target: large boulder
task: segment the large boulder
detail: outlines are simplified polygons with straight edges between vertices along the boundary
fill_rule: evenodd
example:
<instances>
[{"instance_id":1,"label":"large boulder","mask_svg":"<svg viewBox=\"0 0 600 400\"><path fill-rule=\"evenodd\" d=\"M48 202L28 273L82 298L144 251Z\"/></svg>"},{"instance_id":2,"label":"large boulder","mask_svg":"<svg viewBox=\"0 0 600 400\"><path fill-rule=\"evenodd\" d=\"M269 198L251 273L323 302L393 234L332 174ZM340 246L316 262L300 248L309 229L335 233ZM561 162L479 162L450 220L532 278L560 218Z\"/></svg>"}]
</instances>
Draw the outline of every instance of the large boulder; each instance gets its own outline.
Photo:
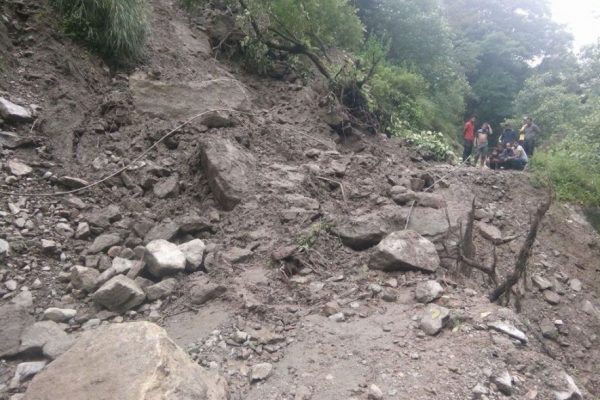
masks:
<instances>
[{"instance_id":1,"label":"large boulder","mask_svg":"<svg viewBox=\"0 0 600 400\"><path fill-rule=\"evenodd\" d=\"M93 300L97 303L107 308L112 311L122 313L141 304L146 297L144 291L132 280L123 275L117 275L100 287L93 295Z\"/></svg>"},{"instance_id":2,"label":"large boulder","mask_svg":"<svg viewBox=\"0 0 600 400\"><path fill-rule=\"evenodd\" d=\"M0 358L17 354L20 349L20 338L25 329L35 322L34 318L29 313L27 308L22 305L10 303L0 306Z\"/></svg>"},{"instance_id":3,"label":"large boulder","mask_svg":"<svg viewBox=\"0 0 600 400\"><path fill-rule=\"evenodd\" d=\"M194 81L190 82L178 81L171 82L152 80L142 74L133 74L129 80L135 106L139 110L144 113L170 120L190 118L203 112L218 109L248 109L250 101L247 91L239 81L229 78L220 78L203 81Z\"/></svg>"},{"instance_id":4,"label":"large boulder","mask_svg":"<svg viewBox=\"0 0 600 400\"><path fill-rule=\"evenodd\" d=\"M147 269L154 277L162 277L184 271L185 269L187 260L185 255L177 245L162 239L158 239L151 242L146 245L146 251Z\"/></svg>"},{"instance_id":5,"label":"large boulder","mask_svg":"<svg viewBox=\"0 0 600 400\"><path fill-rule=\"evenodd\" d=\"M223 379L204 369L189 359L185 352L176 345L159 326L146 322L130 322L132 323L113 324L84 333L73 347L52 363L32 380L23 400L54 400L58 399L81 400L99 399L106 400L226 400L228 396L226 383Z\"/></svg>"},{"instance_id":6,"label":"large boulder","mask_svg":"<svg viewBox=\"0 0 600 400\"><path fill-rule=\"evenodd\" d=\"M390 234L379 243L369 262L369 268L389 271L396 270L417 270L425 272L435 272L440 265L440 261L434 244L414 231L407 230L394 232Z\"/></svg>"},{"instance_id":7,"label":"large boulder","mask_svg":"<svg viewBox=\"0 0 600 400\"><path fill-rule=\"evenodd\" d=\"M27 328L22 334L20 352L30 356L45 356L51 359L55 359L71 347L73 343L73 337L68 335L56 322L50 321L40 321Z\"/></svg>"},{"instance_id":8,"label":"large boulder","mask_svg":"<svg viewBox=\"0 0 600 400\"><path fill-rule=\"evenodd\" d=\"M214 196L223 209L228 210L232 210L244 198L251 188L253 166L256 162L253 156L242 149L230 141L222 138L211 140L205 140L200 143L201 148L200 157L201 164L206 173L209 185Z\"/></svg>"}]
</instances>

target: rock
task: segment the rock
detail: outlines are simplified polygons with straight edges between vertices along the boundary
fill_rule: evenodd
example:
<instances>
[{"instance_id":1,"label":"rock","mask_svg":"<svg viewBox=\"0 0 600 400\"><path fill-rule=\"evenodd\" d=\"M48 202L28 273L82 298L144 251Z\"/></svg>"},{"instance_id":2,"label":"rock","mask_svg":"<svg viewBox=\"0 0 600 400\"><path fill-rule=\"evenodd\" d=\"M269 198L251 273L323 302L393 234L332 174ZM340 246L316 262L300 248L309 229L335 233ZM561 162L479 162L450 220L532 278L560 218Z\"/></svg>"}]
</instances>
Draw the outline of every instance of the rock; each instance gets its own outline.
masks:
<instances>
[{"instance_id":1,"label":"rock","mask_svg":"<svg viewBox=\"0 0 600 400\"><path fill-rule=\"evenodd\" d=\"M483 396L487 395L488 391L486 387L479 383L472 389L473 396L473 400L478 400L483 399Z\"/></svg>"},{"instance_id":2,"label":"rock","mask_svg":"<svg viewBox=\"0 0 600 400\"><path fill-rule=\"evenodd\" d=\"M381 299L387 302L393 302L397 301L398 297L396 293L396 292L391 289L385 289L382 294L381 297Z\"/></svg>"},{"instance_id":3,"label":"rock","mask_svg":"<svg viewBox=\"0 0 600 400\"><path fill-rule=\"evenodd\" d=\"M30 356L38 357L43 355L51 359L55 359L70 348L74 342L73 338L66 333L58 324L52 321L41 321L34 324L25 330L21 337L20 353Z\"/></svg>"},{"instance_id":4,"label":"rock","mask_svg":"<svg viewBox=\"0 0 600 400\"><path fill-rule=\"evenodd\" d=\"M161 180L153 186L153 190L154 194L159 198L164 198L176 196L178 192L179 186L179 176L176 172L170 176L166 178Z\"/></svg>"},{"instance_id":5,"label":"rock","mask_svg":"<svg viewBox=\"0 0 600 400\"><path fill-rule=\"evenodd\" d=\"M19 307L22 307L30 310L33 305L33 297L32 293L28 290L22 290L21 292L10 300L10 303Z\"/></svg>"},{"instance_id":6,"label":"rock","mask_svg":"<svg viewBox=\"0 0 600 400\"><path fill-rule=\"evenodd\" d=\"M206 246L202 240L198 239L194 239L194 240L184 243L178 246L186 258L187 266L190 271L194 271L198 269L202 264Z\"/></svg>"},{"instance_id":7,"label":"rock","mask_svg":"<svg viewBox=\"0 0 600 400\"><path fill-rule=\"evenodd\" d=\"M223 111L213 111L206 114L201 118L200 123L205 126L209 128L226 128L235 126L238 122L236 118L235 118L227 112Z\"/></svg>"},{"instance_id":8,"label":"rock","mask_svg":"<svg viewBox=\"0 0 600 400\"><path fill-rule=\"evenodd\" d=\"M148 271L155 277L162 277L184 271L186 266L186 258L184 254L178 246L165 240L159 239L146 244L147 266Z\"/></svg>"},{"instance_id":9,"label":"rock","mask_svg":"<svg viewBox=\"0 0 600 400\"><path fill-rule=\"evenodd\" d=\"M318 210L320 205L316 199L311 198L297 194L286 194L284 197L284 201L290 206L299 208L307 210Z\"/></svg>"},{"instance_id":10,"label":"rock","mask_svg":"<svg viewBox=\"0 0 600 400\"><path fill-rule=\"evenodd\" d=\"M7 290L13 292L11 291L15 291L18 287L18 285L16 281L11 279L4 282L4 284Z\"/></svg>"},{"instance_id":11,"label":"rock","mask_svg":"<svg viewBox=\"0 0 600 400\"><path fill-rule=\"evenodd\" d=\"M4 257L8 255L10 251L10 247L9 243L5 240L4 239L0 239L0 260Z\"/></svg>"},{"instance_id":12,"label":"rock","mask_svg":"<svg viewBox=\"0 0 600 400\"><path fill-rule=\"evenodd\" d=\"M178 233L180 229L180 225L178 222L166 219L160 223L155 225L148 231L144 237L144 243L147 244L153 241L158 240L164 240L168 241L175 237Z\"/></svg>"},{"instance_id":13,"label":"rock","mask_svg":"<svg viewBox=\"0 0 600 400\"><path fill-rule=\"evenodd\" d=\"M117 275L104 284L94 293L92 297L94 301L112 311L122 313L141 304L145 298L145 294L141 288L132 280L123 275Z\"/></svg>"},{"instance_id":14,"label":"rock","mask_svg":"<svg viewBox=\"0 0 600 400\"><path fill-rule=\"evenodd\" d=\"M341 310L341 308L337 301L331 301L327 303L326 303L322 310L323 314L328 317L335 314L339 313Z\"/></svg>"},{"instance_id":15,"label":"rock","mask_svg":"<svg viewBox=\"0 0 600 400\"><path fill-rule=\"evenodd\" d=\"M553 286L552 282L540 275L534 275L532 278L532 283L542 291L549 289L551 289Z\"/></svg>"},{"instance_id":16,"label":"rock","mask_svg":"<svg viewBox=\"0 0 600 400\"><path fill-rule=\"evenodd\" d=\"M169 120L190 118L202 112L218 109L247 109L250 105L250 98L245 88L239 81L229 78L220 78L202 81L166 81L152 80L143 74L138 73L131 76L129 80L135 106L139 111L153 116L162 117Z\"/></svg>"},{"instance_id":17,"label":"rock","mask_svg":"<svg viewBox=\"0 0 600 400\"><path fill-rule=\"evenodd\" d=\"M253 382L261 381L266 379L272 374L273 366L271 363L261 363L252 366L250 372L250 381Z\"/></svg>"},{"instance_id":18,"label":"rock","mask_svg":"<svg viewBox=\"0 0 600 400\"><path fill-rule=\"evenodd\" d=\"M10 389L18 389L21 383L32 377L38 373L46 366L47 362L45 361L33 361L31 362L25 362L18 364L16 369L15 374L9 385Z\"/></svg>"},{"instance_id":19,"label":"rock","mask_svg":"<svg viewBox=\"0 0 600 400\"><path fill-rule=\"evenodd\" d=\"M379 224L377 220L372 220L370 216L361 218L357 218L347 223L333 228L333 233L340 237L341 240L344 245L358 251L365 250L378 244L386 234L385 229Z\"/></svg>"},{"instance_id":20,"label":"rock","mask_svg":"<svg viewBox=\"0 0 600 400\"><path fill-rule=\"evenodd\" d=\"M544 289L543 294L545 301L552 305L557 305L560 303L561 297L556 292L549 290L545 290Z\"/></svg>"},{"instance_id":21,"label":"rock","mask_svg":"<svg viewBox=\"0 0 600 400\"><path fill-rule=\"evenodd\" d=\"M80 222L77 227L75 234L75 238L78 239L86 239L90 236L90 232L91 233L89 224L86 222Z\"/></svg>"},{"instance_id":22,"label":"rock","mask_svg":"<svg viewBox=\"0 0 600 400\"><path fill-rule=\"evenodd\" d=\"M103 251L107 249L120 243L122 239L116 234L104 234L97 237L92 244L88 249L88 253L95 254Z\"/></svg>"},{"instance_id":23,"label":"rock","mask_svg":"<svg viewBox=\"0 0 600 400\"><path fill-rule=\"evenodd\" d=\"M424 311L421 317L420 322L420 327L427 335L434 336L438 334L444 327L448 323L449 319L449 311L447 308L438 306L434 304L429 304Z\"/></svg>"},{"instance_id":24,"label":"rock","mask_svg":"<svg viewBox=\"0 0 600 400\"><path fill-rule=\"evenodd\" d=\"M168 296L174 292L178 284L177 280L173 278L163 279L161 282L149 286L144 289L148 300L152 301L163 298Z\"/></svg>"},{"instance_id":25,"label":"rock","mask_svg":"<svg viewBox=\"0 0 600 400\"><path fill-rule=\"evenodd\" d=\"M527 343L528 341L527 336L521 331L516 328L512 324L500 321L494 321L496 322L491 322L486 325L490 328L499 332L506 334L511 337L518 340L523 343Z\"/></svg>"},{"instance_id":26,"label":"rock","mask_svg":"<svg viewBox=\"0 0 600 400\"><path fill-rule=\"evenodd\" d=\"M205 140L201 142L200 161L208 179L208 183L215 198L222 208L226 210L231 210L247 196L253 184L253 168L256 162L253 156L241 149L230 141L222 138L210 140Z\"/></svg>"},{"instance_id":27,"label":"rock","mask_svg":"<svg viewBox=\"0 0 600 400\"><path fill-rule=\"evenodd\" d=\"M577 386L573 378L565 373L565 378L567 382L567 390L563 392L555 392L556 400L583 400L583 396L580 390Z\"/></svg>"},{"instance_id":28,"label":"rock","mask_svg":"<svg viewBox=\"0 0 600 400\"><path fill-rule=\"evenodd\" d=\"M190 298L192 303L197 305L201 305L206 303L220 296L226 292L226 288L224 286L212 284L197 284L192 287L190 291Z\"/></svg>"},{"instance_id":29,"label":"rock","mask_svg":"<svg viewBox=\"0 0 600 400\"><path fill-rule=\"evenodd\" d=\"M86 400L93 398L113 399L218 400L226 400L228 396L225 382L204 369L188 358L187 354L171 340L163 329L154 324L146 322L133 322L129 323L112 324L84 332L81 338L65 353L53 362L41 373L36 376L30 384L25 395L25 400L53 400L57 399Z\"/></svg>"},{"instance_id":30,"label":"rock","mask_svg":"<svg viewBox=\"0 0 600 400\"><path fill-rule=\"evenodd\" d=\"M507 370L500 374L492 377L492 381L496 386L500 392L507 396L511 396L513 391L512 378Z\"/></svg>"},{"instance_id":31,"label":"rock","mask_svg":"<svg viewBox=\"0 0 600 400\"><path fill-rule=\"evenodd\" d=\"M9 161L8 159L7 166L8 170L11 174L19 177L28 175L32 173L33 169L27 165L19 161L14 159L10 159Z\"/></svg>"},{"instance_id":32,"label":"rock","mask_svg":"<svg viewBox=\"0 0 600 400\"><path fill-rule=\"evenodd\" d=\"M76 265L71 268L71 280L72 286L76 289L85 291L90 293L96 288L96 284L100 275L100 273L95 269Z\"/></svg>"},{"instance_id":33,"label":"rock","mask_svg":"<svg viewBox=\"0 0 600 400\"><path fill-rule=\"evenodd\" d=\"M77 189L82 188L89 185L90 184L86 180L74 177L68 176L63 176L58 178L57 183L70 189Z\"/></svg>"},{"instance_id":34,"label":"rock","mask_svg":"<svg viewBox=\"0 0 600 400\"><path fill-rule=\"evenodd\" d=\"M377 385L373 384L369 385L368 398L370 400L383 400L384 396L382 391Z\"/></svg>"},{"instance_id":35,"label":"rock","mask_svg":"<svg viewBox=\"0 0 600 400\"><path fill-rule=\"evenodd\" d=\"M501 231L496 226L482 222L478 222L477 225L479 231L484 238L495 244L501 244L503 239Z\"/></svg>"},{"instance_id":36,"label":"rock","mask_svg":"<svg viewBox=\"0 0 600 400\"><path fill-rule=\"evenodd\" d=\"M64 309L52 307L45 310L43 315L43 319L53 321L58 323L63 322L67 322L71 319L74 318L77 313L76 309Z\"/></svg>"},{"instance_id":37,"label":"rock","mask_svg":"<svg viewBox=\"0 0 600 400\"><path fill-rule=\"evenodd\" d=\"M43 251L47 253L51 253L55 251L58 247L57 243L56 242L52 240L42 239L41 242L41 246Z\"/></svg>"},{"instance_id":38,"label":"rock","mask_svg":"<svg viewBox=\"0 0 600 400\"><path fill-rule=\"evenodd\" d=\"M540 329L543 337L548 339L555 340L558 338L559 334L558 330L553 322L547 319L545 319L540 322Z\"/></svg>"},{"instance_id":39,"label":"rock","mask_svg":"<svg viewBox=\"0 0 600 400\"><path fill-rule=\"evenodd\" d=\"M575 278L576 279L571 279L569 282L570 289L576 292L580 292L582 289L582 284L580 280Z\"/></svg>"},{"instance_id":40,"label":"rock","mask_svg":"<svg viewBox=\"0 0 600 400\"><path fill-rule=\"evenodd\" d=\"M374 269L379 269L387 271L402 270L417 270L425 272L435 272L440 265L440 261L434 244L414 231L407 230L394 232L383 239L377 246L369 262L369 268Z\"/></svg>"},{"instance_id":41,"label":"rock","mask_svg":"<svg viewBox=\"0 0 600 400\"><path fill-rule=\"evenodd\" d=\"M35 322L34 318L29 313L27 308L16 304L8 303L0 306L0 358L17 354L20 348L20 339L24 330Z\"/></svg>"},{"instance_id":42,"label":"rock","mask_svg":"<svg viewBox=\"0 0 600 400\"><path fill-rule=\"evenodd\" d=\"M600 317L600 311L588 300L584 300L581 304L581 310L585 313L592 316Z\"/></svg>"},{"instance_id":43,"label":"rock","mask_svg":"<svg viewBox=\"0 0 600 400\"><path fill-rule=\"evenodd\" d=\"M415 298L418 302L423 303L429 303L440 297L444 291L443 287L436 281L432 280L427 280L429 281L419 282L417 285L415 291Z\"/></svg>"},{"instance_id":44,"label":"rock","mask_svg":"<svg viewBox=\"0 0 600 400\"><path fill-rule=\"evenodd\" d=\"M237 247L232 247L232 248L223 253L222 254L224 260L230 264L234 264L244 262L248 260L254 253L250 250Z\"/></svg>"},{"instance_id":45,"label":"rock","mask_svg":"<svg viewBox=\"0 0 600 400\"><path fill-rule=\"evenodd\" d=\"M74 236L74 232L70 225L66 223L57 223L55 227L56 232L60 235L64 237L70 238Z\"/></svg>"},{"instance_id":46,"label":"rock","mask_svg":"<svg viewBox=\"0 0 600 400\"><path fill-rule=\"evenodd\" d=\"M8 121L17 122L29 122L33 121L33 116L30 110L18 105L11 102L7 98L0 97L0 117Z\"/></svg>"},{"instance_id":47,"label":"rock","mask_svg":"<svg viewBox=\"0 0 600 400\"><path fill-rule=\"evenodd\" d=\"M338 322L344 322L345 320L345 314L342 312L338 312L338 313L331 315L328 317L331 321Z\"/></svg>"},{"instance_id":48,"label":"rock","mask_svg":"<svg viewBox=\"0 0 600 400\"><path fill-rule=\"evenodd\" d=\"M104 208L95 208L89 212L85 214L84 218L91 226L105 229L109 227L113 223L118 221L122 219L122 214L120 209L118 205L112 204Z\"/></svg>"}]
</instances>

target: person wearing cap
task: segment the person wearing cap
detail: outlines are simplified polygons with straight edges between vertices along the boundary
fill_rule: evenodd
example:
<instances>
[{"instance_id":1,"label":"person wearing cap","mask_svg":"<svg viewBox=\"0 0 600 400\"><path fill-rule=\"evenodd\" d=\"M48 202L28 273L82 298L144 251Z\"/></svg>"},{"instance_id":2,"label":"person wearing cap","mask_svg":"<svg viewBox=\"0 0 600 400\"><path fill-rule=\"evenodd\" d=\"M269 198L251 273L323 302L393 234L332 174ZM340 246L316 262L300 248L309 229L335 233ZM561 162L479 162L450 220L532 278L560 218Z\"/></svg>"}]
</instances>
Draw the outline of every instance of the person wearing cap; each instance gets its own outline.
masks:
<instances>
[{"instance_id":1,"label":"person wearing cap","mask_svg":"<svg viewBox=\"0 0 600 400\"><path fill-rule=\"evenodd\" d=\"M524 123L523 129L524 133L524 143L523 147L528 157L533 156L534 152L535 145L536 139L541 133L540 129L533 121L531 117L525 117L523 121Z\"/></svg>"}]
</instances>

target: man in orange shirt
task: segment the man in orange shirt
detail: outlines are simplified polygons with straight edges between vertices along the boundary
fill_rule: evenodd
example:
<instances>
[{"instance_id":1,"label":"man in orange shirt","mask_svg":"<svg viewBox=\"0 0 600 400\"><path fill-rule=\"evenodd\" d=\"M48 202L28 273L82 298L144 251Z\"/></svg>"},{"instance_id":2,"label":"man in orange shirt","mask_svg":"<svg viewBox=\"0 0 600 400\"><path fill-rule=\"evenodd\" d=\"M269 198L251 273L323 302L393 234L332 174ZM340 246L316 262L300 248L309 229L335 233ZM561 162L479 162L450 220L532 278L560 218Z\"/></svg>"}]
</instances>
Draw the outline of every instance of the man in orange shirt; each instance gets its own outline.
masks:
<instances>
[{"instance_id":1,"label":"man in orange shirt","mask_svg":"<svg viewBox=\"0 0 600 400\"><path fill-rule=\"evenodd\" d=\"M474 132L476 117L472 116L464 125L463 134L464 143L463 144L464 148L463 153L463 163L471 156L473 148L474 138Z\"/></svg>"}]
</instances>

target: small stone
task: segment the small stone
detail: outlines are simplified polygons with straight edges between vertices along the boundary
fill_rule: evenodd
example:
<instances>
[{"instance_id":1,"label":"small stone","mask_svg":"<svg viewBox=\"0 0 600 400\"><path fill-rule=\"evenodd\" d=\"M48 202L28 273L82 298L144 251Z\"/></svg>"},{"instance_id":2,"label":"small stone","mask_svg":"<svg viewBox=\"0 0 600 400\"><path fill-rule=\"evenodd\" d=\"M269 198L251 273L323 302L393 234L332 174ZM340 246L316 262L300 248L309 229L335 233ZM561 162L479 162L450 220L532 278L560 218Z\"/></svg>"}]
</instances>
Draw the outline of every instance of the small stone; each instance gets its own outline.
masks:
<instances>
[{"instance_id":1,"label":"small stone","mask_svg":"<svg viewBox=\"0 0 600 400\"><path fill-rule=\"evenodd\" d=\"M327 303L326 303L322 311L324 315L328 317L335 314L339 313L341 310L341 308L337 301L331 301Z\"/></svg>"},{"instance_id":2,"label":"small stone","mask_svg":"<svg viewBox=\"0 0 600 400\"><path fill-rule=\"evenodd\" d=\"M33 115L31 111L26 108L16 104L3 97L0 97L0 117L8 121L21 122L31 122L33 119Z\"/></svg>"},{"instance_id":3,"label":"small stone","mask_svg":"<svg viewBox=\"0 0 600 400\"><path fill-rule=\"evenodd\" d=\"M544 319L540 324L540 329L543 337L547 338L548 339L555 340L558 338L559 334L558 330L553 322L547 319Z\"/></svg>"},{"instance_id":4,"label":"small stone","mask_svg":"<svg viewBox=\"0 0 600 400\"><path fill-rule=\"evenodd\" d=\"M38 278L36 278L32 284L32 289L40 289L42 287L42 283L40 279Z\"/></svg>"},{"instance_id":5,"label":"small stone","mask_svg":"<svg viewBox=\"0 0 600 400\"><path fill-rule=\"evenodd\" d=\"M520 341L523 343L527 343L528 340L525 334L512 325L512 324L500 321L496 321L488 323L488 327L502 333L506 334L511 337Z\"/></svg>"},{"instance_id":6,"label":"small stone","mask_svg":"<svg viewBox=\"0 0 600 400\"><path fill-rule=\"evenodd\" d=\"M368 288L374 295L381 293L383 290L382 286L378 284L373 283L369 285Z\"/></svg>"},{"instance_id":7,"label":"small stone","mask_svg":"<svg viewBox=\"0 0 600 400\"><path fill-rule=\"evenodd\" d=\"M10 159L7 163L7 166L10 173L18 177L25 176L31 174L33 171L33 169L27 165L19 161L14 159Z\"/></svg>"},{"instance_id":8,"label":"small stone","mask_svg":"<svg viewBox=\"0 0 600 400\"><path fill-rule=\"evenodd\" d=\"M79 189L89 185L89 182L79 178L67 176L63 176L59 178L58 178L57 182L61 185L71 189Z\"/></svg>"},{"instance_id":9,"label":"small stone","mask_svg":"<svg viewBox=\"0 0 600 400\"><path fill-rule=\"evenodd\" d=\"M580 390L577 386L573 378L565 373L564 375L567 382L567 390L563 392L555 392L556 400L583 400L583 396Z\"/></svg>"},{"instance_id":10,"label":"small stone","mask_svg":"<svg viewBox=\"0 0 600 400\"><path fill-rule=\"evenodd\" d=\"M560 303L561 299L560 294L559 296L556 292L549 290L545 290L544 289L543 294L545 301L552 305L557 305Z\"/></svg>"},{"instance_id":11,"label":"small stone","mask_svg":"<svg viewBox=\"0 0 600 400\"><path fill-rule=\"evenodd\" d=\"M488 391L486 387L479 383L472 389L473 396L473 400L478 400L482 399L483 396L488 394Z\"/></svg>"},{"instance_id":12,"label":"small stone","mask_svg":"<svg viewBox=\"0 0 600 400\"><path fill-rule=\"evenodd\" d=\"M4 284L7 290L11 291L15 291L17 289L18 285L16 281L11 279L11 280L6 281Z\"/></svg>"},{"instance_id":13,"label":"small stone","mask_svg":"<svg viewBox=\"0 0 600 400\"><path fill-rule=\"evenodd\" d=\"M418 283L415 290L415 297L418 302L423 303L429 303L440 297L444 291L443 287L435 280L429 280L427 281Z\"/></svg>"},{"instance_id":14,"label":"small stone","mask_svg":"<svg viewBox=\"0 0 600 400\"><path fill-rule=\"evenodd\" d=\"M596 307L588 300L584 300L581 305L581 310L587 314L593 316L600 316L600 313Z\"/></svg>"},{"instance_id":15,"label":"small stone","mask_svg":"<svg viewBox=\"0 0 600 400\"><path fill-rule=\"evenodd\" d=\"M328 317L331 320L335 322L344 322L345 320L345 316L343 312L339 312L337 313L332 315Z\"/></svg>"},{"instance_id":16,"label":"small stone","mask_svg":"<svg viewBox=\"0 0 600 400\"><path fill-rule=\"evenodd\" d=\"M107 282L94 293L92 297L95 302L104 306L110 310L121 313L139 305L143 302L146 296L143 290L132 280L123 275L117 275Z\"/></svg>"},{"instance_id":17,"label":"small stone","mask_svg":"<svg viewBox=\"0 0 600 400\"><path fill-rule=\"evenodd\" d=\"M179 175L176 173L158 182L154 185L153 190L154 194L159 198L165 198L169 197L176 196L179 188Z\"/></svg>"},{"instance_id":18,"label":"small stone","mask_svg":"<svg viewBox=\"0 0 600 400\"><path fill-rule=\"evenodd\" d=\"M390 289L386 289L385 291L384 289L382 296L381 295L382 300L386 301L387 302L395 302L397 299L397 295L394 291Z\"/></svg>"},{"instance_id":19,"label":"small stone","mask_svg":"<svg viewBox=\"0 0 600 400\"><path fill-rule=\"evenodd\" d=\"M482 222L477 223L478 230L484 238L495 244L502 244L502 234L500 230L496 226Z\"/></svg>"},{"instance_id":20,"label":"small stone","mask_svg":"<svg viewBox=\"0 0 600 400\"><path fill-rule=\"evenodd\" d=\"M159 239L151 242L146 245L148 267L148 271L154 276L161 277L181 272L185 270L187 260L184 254L178 246L165 240Z\"/></svg>"},{"instance_id":21,"label":"small stone","mask_svg":"<svg viewBox=\"0 0 600 400\"><path fill-rule=\"evenodd\" d=\"M384 396L382 391L377 385L373 384L372 383L369 387L368 398L370 400L383 400Z\"/></svg>"},{"instance_id":22,"label":"small stone","mask_svg":"<svg viewBox=\"0 0 600 400\"><path fill-rule=\"evenodd\" d=\"M95 254L103 251L107 249L120 243L121 239L119 235L113 234L104 234L97 237L92 244L88 249L89 254Z\"/></svg>"},{"instance_id":23,"label":"small stone","mask_svg":"<svg viewBox=\"0 0 600 400\"><path fill-rule=\"evenodd\" d=\"M89 224L86 222L80 222L77 227L75 234L75 238L80 239L85 239L89 237L91 232Z\"/></svg>"},{"instance_id":24,"label":"small stone","mask_svg":"<svg viewBox=\"0 0 600 400\"><path fill-rule=\"evenodd\" d=\"M205 243L199 239L194 239L194 240L184 243L178 246L184 255L186 259L187 265L190 271L194 271L198 269L202 264L205 251L206 247Z\"/></svg>"},{"instance_id":25,"label":"small stone","mask_svg":"<svg viewBox=\"0 0 600 400\"><path fill-rule=\"evenodd\" d=\"M552 282L545 278L539 275L534 275L532 278L533 284L543 291L549 289L551 289L553 286Z\"/></svg>"},{"instance_id":26,"label":"small stone","mask_svg":"<svg viewBox=\"0 0 600 400\"><path fill-rule=\"evenodd\" d=\"M197 305L201 305L206 303L220 296L226 292L226 287L220 285L208 284L200 285L200 284L192 287L190 291L190 298L192 303Z\"/></svg>"},{"instance_id":27,"label":"small stone","mask_svg":"<svg viewBox=\"0 0 600 400\"><path fill-rule=\"evenodd\" d=\"M52 307L45 310L43 315L43 319L53 321L59 323L68 321L76 316L77 312L75 309L63 309Z\"/></svg>"},{"instance_id":28,"label":"small stone","mask_svg":"<svg viewBox=\"0 0 600 400\"><path fill-rule=\"evenodd\" d=\"M152 301L166 297L170 295L174 292L176 288L178 283L176 279L172 278L167 278L156 284L146 287L144 290L148 299L148 300Z\"/></svg>"},{"instance_id":29,"label":"small stone","mask_svg":"<svg viewBox=\"0 0 600 400\"><path fill-rule=\"evenodd\" d=\"M237 247L233 247L222 254L224 260L229 263L232 264L240 263L244 262L250 258L254 253L250 250Z\"/></svg>"},{"instance_id":30,"label":"small stone","mask_svg":"<svg viewBox=\"0 0 600 400\"><path fill-rule=\"evenodd\" d=\"M5 240L4 239L0 239L0 259L1 259L7 255L8 255L10 251L10 247L9 243Z\"/></svg>"},{"instance_id":31,"label":"small stone","mask_svg":"<svg viewBox=\"0 0 600 400\"><path fill-rule=\"evenodd\" d=\"M17 389L20 387L21 383L25 381L38 373L46 366L47 362L45 361L34 361L30 362L26 362L18 364L16 369L15 374L8 387L12 389Z\"/></svg>"},{"instance_id":32,"label":"small stone","mask_svg":"<svg viewBox=\"0 0 600 400\"><path fill-rule=\"evenodd\" d=\"M89 293L95 289L100 273L95 269L75 265L77 266L72 267L70 274L71 283L75 289L83 290Z\"/></svg>"},{"instance_id":33,"label":"small stone","mask_svg":"<svg viewBox=\"0 0 600 400\"><path fill-rule=\"evenodd\" d=\"M582 284L580 280L578 279L571 279L569 283L570 289L576 292L580 292L582 289Z\"/></svg>"},{"instance_id":34,"label":"small stone","mask_svg":"<svg viewBox=\"0 0 600 400\"><path fill-rule=\"evenodd\" d=\"M272 374L273 366L271 363L261 363L252 366L250 372L250 381L253 382L261 381L266 379Z\"/></svg>"},{"instance_id":35,"label":"small stone","mask_svg":"<svg viewBox=\"0 0 600 400\"><path fill-rule=\"evenodd\" d=\"M500 374L492 377L492 381L496 386L500 392L507 396L511 396L513 391L512 379L508 371L505 371Z\"/></svg>"},{"instance_id":36,"label":"small stone","mask_svg":"<svg viewBox=\"0 0 600 400\"><path fill-rule=\"evenodd\" d=\"M57 248L58 246L56 242L52 240L42 239L41 242L42 250L49 253L54 252Z\"/></svg>"},{"instance_id":37,"label":"small stone","mask_svg":"<svg viewBox=\"0 0 600 400\"><path fill-rule=\"evenodd\" d=\"M429 304L422 314L420 321L420 327L427 335L434 336L438 334L444 327L448 323L449 319L449 311L447 308L438 306L434 304Z\"/></svg>"}]
</instances>

